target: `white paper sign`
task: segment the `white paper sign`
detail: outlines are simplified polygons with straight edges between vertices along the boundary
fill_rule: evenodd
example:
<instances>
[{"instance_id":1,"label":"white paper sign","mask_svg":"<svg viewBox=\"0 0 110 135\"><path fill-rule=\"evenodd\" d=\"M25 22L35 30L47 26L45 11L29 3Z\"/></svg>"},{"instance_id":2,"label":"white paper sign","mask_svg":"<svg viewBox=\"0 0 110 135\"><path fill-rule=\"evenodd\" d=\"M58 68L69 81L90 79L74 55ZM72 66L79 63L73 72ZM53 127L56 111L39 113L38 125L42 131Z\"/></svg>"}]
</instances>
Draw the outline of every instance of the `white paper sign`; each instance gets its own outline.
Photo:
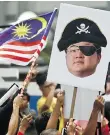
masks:
<instances>
[{"instance_id":1,"label":"white paper sign","mask_svg":"<svg viewBox=\"0 0 110 135\"><path fill-rule=\"evenodd\" d=\"M98 94L99 96L99 92L97 91L92 91L91 89L91 91L87 89L78 88L76 98L74 111L74 115L73 118L77 120L84 120L88 121L90 117L93 107L93 104L97 96ZM72 101L73 94L74 90L74 87L65 85L61 85L62 90L65 90L65 98L64 107L65 105L64 110L64 117L68 119L70 117L70 113Z\"/></svg>"},{"instance_id":2,"label":"white paper sign","mask_svg":"<svg viewBox=\"0 0 110 135\"><path fill-rule=\"evenodd\" d=\"M110 29L109 31L110 23L110 12L96 9L89 8L78 6L71 5L67 4L61 4L59 12L57 24L56 28L55 35L52 52L51 56L50 63L49 67L47 80L50 81L56 82L62 84L84 88L85 88L98 91L103 91L104 89L105 80L107 72L108 64L108 63L110 59ZM107 45L104 49L104 47L102 47L102 55L99 63L97 66L96 71L92 74L88 76L81 78L76 76L69 72L66 62L66 55L65 51L60 52L58 49L57 45L61 37L63 31L67 24L76 18L87 18L90 20L94 21L98 26L101 31L106 38L107 40ZM91 32L89 28L91 26L87 25L87 26L83 23L79 24L81 25L75 26L77 27L77 31L76 32L80 31L80 33L75 33L77 34L81 34L82 32L85 34ZM91 61L88 62L92 63Z\"/></svg>"}]
</instances>

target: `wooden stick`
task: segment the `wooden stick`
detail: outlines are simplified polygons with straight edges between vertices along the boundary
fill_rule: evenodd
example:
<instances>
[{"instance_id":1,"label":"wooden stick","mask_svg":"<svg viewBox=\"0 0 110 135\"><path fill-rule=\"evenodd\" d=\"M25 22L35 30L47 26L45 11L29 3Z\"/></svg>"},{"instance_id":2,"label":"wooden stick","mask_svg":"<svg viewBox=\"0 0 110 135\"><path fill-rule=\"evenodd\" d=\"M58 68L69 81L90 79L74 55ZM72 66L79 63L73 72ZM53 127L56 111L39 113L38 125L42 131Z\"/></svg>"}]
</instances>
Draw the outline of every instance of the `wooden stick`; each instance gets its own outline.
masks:
<instances>
[{"instance_id":1,"label":"wooden stick","mask_svg":"<svg viewBox=\"0 0 110 135\"><path fill-rule=\"evenodd\" d=\"M73 118L75 105L77 92L77 87L74 87L74 90L72 100L71 109L70 114L70 118Z\"/></svg>"},{"instance_id":2,"label":"wooden stick","mask_svg":"<svg viewBox=\"0 0 110 135\"><path fill-rule=\"evenodd\" d=\"M30 82L32 78L32 74L33 72L32 71L36 63L36 59L37 60L35 56L33 59L33 61L31 65L30 69L27 74L22 86L21 91L21 95L24 91L24 88L25 90L28 86L28 85Z\"/></svg>"}]
</instances>

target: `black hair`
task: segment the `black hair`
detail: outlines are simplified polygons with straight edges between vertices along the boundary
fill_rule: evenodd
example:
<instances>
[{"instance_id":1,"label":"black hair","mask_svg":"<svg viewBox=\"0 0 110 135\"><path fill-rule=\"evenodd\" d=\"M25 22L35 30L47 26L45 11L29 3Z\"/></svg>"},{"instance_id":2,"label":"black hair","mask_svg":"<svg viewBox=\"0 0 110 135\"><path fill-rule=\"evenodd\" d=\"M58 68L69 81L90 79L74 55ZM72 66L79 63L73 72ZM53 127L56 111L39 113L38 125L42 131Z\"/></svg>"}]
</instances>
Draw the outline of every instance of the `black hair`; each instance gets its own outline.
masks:
<instances>
[{"instance_id":1,"label":"black hair","mask_svg":"<svg viewBox=\"0 0 110 135\"><path fill-rule=\"evenodd\" d=\"M55 89L61 89L61 85L59 84L57 84Z\"/></svg>"},{"instance_id":2,"label":"black hair","mask_svg":"<svg viewBox=\"0 0 110 135\"><path fill-rule=\"evenodd\" d=\"M47 77L47 72L43 72L45 73L38 73L36 77L36 82L39 86L43 85L46 81Z\"/></svg>"},{"instance_id":3,"label":"black hair","mask_svg":"<svg viewBox=\"0 0 110 135\"><path fill-rule=\"evenodd\" d=\"M30 99L30 95L28 93L24 92L23 95L24 96L26 96L29 103Z\"/></svg>"},{"instance_id":4,"label":"black hair","mask_svg":"<svg viewBox=\"0 0 110 135\"><path fill-rule=\"evenodd\" d=\"M98 48L97 52L96 50L97 54L101 54L102 48L101 50L101 46L99 50Z\"/></svg>"},{"instance_id":5,"label":"black hair","mask_svg":"<svg viewBox=\"0 0 110 135\"><path fill-rule=\"evenodd\" d=\"M38 133L38 135L40 135L40 133L44 130L45 130L46 127L49 119L51 115L52 114L48 112L44 112L42 113L36 117L35 122L35 126Z\"/></svg>"},{"instance_id":6,"label":"black hair","mask_svg":"<svg viewBox=\"0 0 110 135\"><path fill-rule=\"evenodd\" d=\"M107 87L108 86L106 86L108 81L109 83L110 81L110 63L109 61L108 68L108 69L105 82L105 87L104 85L105 88L105 92Z\"/></svg>"},{"instance_id":7,"label":"black hair","mask_svg":"<svg viewBox=\"0 0 110 135\"><path fill-rule=\"evenodd\" d=\"M47 124L50 118L51 114L50 112L44 112L42 113L36 117L35 124L35 125L38 135L40 135L41 132L46 129ZM59 120L58 118L57 126L56 130L60 129L59 128Z\"/></svg>"},{"instance_id":8,"label":"black hair","mask_svg":"<svg viewBox=\"0 0 110 135\"><path fill-rule=\"evenodd\" d=\"M108 70L107 74L110 75L110 61L108 65Z\"/></svg>"},{"instance_id":9,"label":"black hair","mask_svg":"<svg viewBox=\"0 0 110 135\"><path fill-rule=\"evenodd\" d=\"M26 96L29 103L30 99L30 95L27 93L27 89L24 89L23 94L23 96ZM20 94L22 89L21 87L18 92Z\"/></svg>"},{"instance_id":10,"label":"black hair","mask_svg":"<svg viewBox=\"0 0 110 135\"><path fill-rule=\"evenodd\" d=\"M109 122L108 124L110 128L110 103L108 100L106 103L105 101L104 110L104 115L105 117Z\"/></svg>"},{"instance_id":11,"label":"black hair","mask_svg":"<svg viewBox=\"0 0 110 135\"><path fill-rule=\"evenodd\" d=\"M58 131L55 129L47 129L43 131L40 135L56 135Z\"/></svg>"}]
</instances>

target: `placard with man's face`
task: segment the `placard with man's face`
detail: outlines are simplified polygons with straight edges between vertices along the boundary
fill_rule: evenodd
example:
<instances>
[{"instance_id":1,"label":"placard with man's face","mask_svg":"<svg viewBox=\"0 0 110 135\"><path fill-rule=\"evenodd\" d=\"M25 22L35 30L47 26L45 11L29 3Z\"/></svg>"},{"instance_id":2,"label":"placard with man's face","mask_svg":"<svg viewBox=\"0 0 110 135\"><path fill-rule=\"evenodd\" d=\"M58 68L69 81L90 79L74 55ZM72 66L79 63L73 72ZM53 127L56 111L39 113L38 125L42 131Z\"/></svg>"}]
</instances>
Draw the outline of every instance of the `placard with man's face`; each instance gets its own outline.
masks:
<instances>
[{"instance_id":1,"label":"placard with man's face","mask_svg":"<svg viewBox=\"0 0 110 135\"><path fill-rule=\"evenodd\" d=\"M108 27L109 29L110 19L110 12L89 8L79 6L75 6L67 4L61 4L59 12L55 35L53 46L47 79L50 81L56 82L67 85L79 87L92 89L94 90L103 91L104 89L105 80L107 72L108 63L110 59L110 51L109 53L110 47L110 33Z\"/></svg>"}]
</instances>

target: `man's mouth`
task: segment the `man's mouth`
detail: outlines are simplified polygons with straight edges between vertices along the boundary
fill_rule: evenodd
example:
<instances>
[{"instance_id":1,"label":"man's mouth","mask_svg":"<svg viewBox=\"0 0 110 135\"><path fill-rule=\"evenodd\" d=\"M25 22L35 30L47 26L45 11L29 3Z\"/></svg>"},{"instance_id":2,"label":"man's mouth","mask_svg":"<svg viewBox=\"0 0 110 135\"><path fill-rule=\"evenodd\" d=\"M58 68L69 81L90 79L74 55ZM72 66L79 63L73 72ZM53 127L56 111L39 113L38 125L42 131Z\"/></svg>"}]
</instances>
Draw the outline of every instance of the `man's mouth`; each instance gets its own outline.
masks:
<instances>
[{"instance_id":1,"label":"man's mouth","mask_svg":"<svg viewBox=\"0 0 110 135\"><path fill-rule=\"evenodd\" d=\"M74 62L74 64L83 64L85 62L81 61L78 61Z\"/></svg>"}]
</instances>

